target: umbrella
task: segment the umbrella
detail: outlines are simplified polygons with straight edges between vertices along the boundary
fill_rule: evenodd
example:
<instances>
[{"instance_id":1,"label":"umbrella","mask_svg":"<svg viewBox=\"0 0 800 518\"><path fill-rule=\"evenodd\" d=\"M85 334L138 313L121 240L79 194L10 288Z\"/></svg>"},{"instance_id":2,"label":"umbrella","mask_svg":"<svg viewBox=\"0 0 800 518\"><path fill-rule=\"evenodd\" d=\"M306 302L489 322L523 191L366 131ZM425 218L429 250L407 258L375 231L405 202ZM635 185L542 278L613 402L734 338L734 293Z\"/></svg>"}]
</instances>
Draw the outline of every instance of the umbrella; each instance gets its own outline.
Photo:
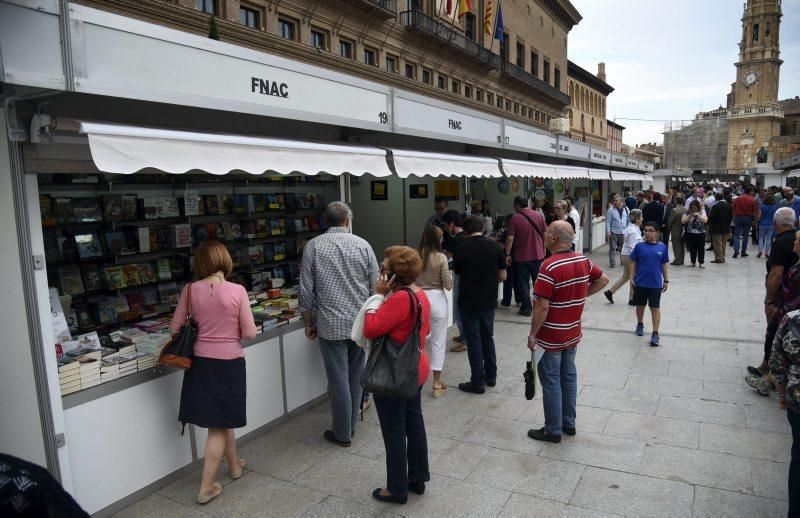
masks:
<instances>
[{"instance_id":1,"label":"umbrella","mask_svg":"<svg viewBox=\"0 0 800 518\"><path fill-rule=\"evenodd\" d=\"M525 382L525 396L527 400L532 400L535 395L535 382L536 376L535 371L532 366L535 358L535 354L532 350L531 355L531 361L526 362L526 369L523 374Z\"/></svg>"}]
</instances>

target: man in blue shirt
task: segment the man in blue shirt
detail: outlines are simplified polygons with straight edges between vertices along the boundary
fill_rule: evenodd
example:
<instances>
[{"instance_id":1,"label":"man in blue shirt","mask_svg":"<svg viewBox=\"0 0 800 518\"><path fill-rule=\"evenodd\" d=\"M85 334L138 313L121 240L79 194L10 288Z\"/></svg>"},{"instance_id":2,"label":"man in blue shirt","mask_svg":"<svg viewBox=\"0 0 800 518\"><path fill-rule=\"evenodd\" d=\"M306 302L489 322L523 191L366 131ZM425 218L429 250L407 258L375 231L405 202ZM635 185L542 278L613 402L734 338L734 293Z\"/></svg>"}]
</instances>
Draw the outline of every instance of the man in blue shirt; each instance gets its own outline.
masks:
<instances>
[{"instance_id":1,"label":"man in blue shirt","mask_svg":"<svg viewBox=\"0 0 800 518\"><path fill-rule=\"evenodd\" d=\"M665 244L660 242L659 227L658 223L650 221L644 224L645 241L637 244L629 256L630 262L630 278L634 288L633 303L636 307L637 325L635 332L637 336L644 336L644 330L643 321L645 306L649 305L652 319L653 330L650 341L651 346L659 346L660 304L661 293L666 292L668 287L668 265L669 261L668 250Z\"/></svg>"},{"instance_id":2,"label":"man in blue shirt","mask_svg":"<svg viewBox=\"0 0 800 518\"><path fill-rule=\"evenodd\" d=\"M632 195L631 191L625 191L625 195L626 197L624 201L625 205L629 210L629 211L635 209L638 203L637 198Z\"/></svg>"},{"instance_id":3,"label":"man in blue shirt","mask_svg":"<svg viewBox=\"0 0 800 518\"><path fill-rule=\"evenodd\" d=\"M629 220L629 210L624 204L621 196L618 195L613 198L612 205L607 211L606 216L606 228L607 238L609 245L609 263L611 268L615 267L616 254L621 248L624 240L623 237L624 229L628 226Z\"/></svg>"},{"instance_id":4,"label":"man in blue shirt","mask_svg":"<svg viewBox=\"0 0 800 518\"><path fill-rule=\"evenodd\" d=\"M783 192L783 198L778 204L778 208L784 207L788 207L792 208L795 213L795 225L797 228L798 222L798 218L800 218L800 198L794 195L794 190L790 187L784 187Z\"/></svg>"}]
</instances>

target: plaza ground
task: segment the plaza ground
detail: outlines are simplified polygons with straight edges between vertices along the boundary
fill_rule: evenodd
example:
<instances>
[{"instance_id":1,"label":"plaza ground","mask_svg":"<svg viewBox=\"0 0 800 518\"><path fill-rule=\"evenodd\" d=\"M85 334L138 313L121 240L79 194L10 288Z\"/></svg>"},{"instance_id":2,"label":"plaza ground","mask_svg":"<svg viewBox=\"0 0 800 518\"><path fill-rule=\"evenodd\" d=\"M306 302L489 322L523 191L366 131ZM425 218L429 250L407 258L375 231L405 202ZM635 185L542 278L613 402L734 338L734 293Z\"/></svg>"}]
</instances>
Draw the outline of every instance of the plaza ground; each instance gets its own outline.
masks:
<instances>
[{"instance_id":1,"label":"plaza ground","mask_svg":"<svg viewBox=\"0 0 800 518\"><path fill-rule=\"evenodd\" d=\"M526 343L530 320L516 314L516 308L498 310L495 327L498 362L498 384L481 396L459 392L455 385L470 378L466 353L447 353L443 377L451 386L446 395L434 400L430 394L430 380L423 390L423 411L427 428L431 478L423 497L410 493L407 505L382 504L371 497L372 489L385 485L384 449L374 407L367 411L350 448L344 449L325 442L321 433L330 426L329 404L325 401L244 445L239 451L248 462L246 475L235 482L222 473L223 494L204 507L195 503L200 478L199 469L123 510L116 516L464 516L786 516L787 480L791 435L784 411L779 410L775 393L763 398L744 383L745 366L758 364L763 354L764 258L729 259L727 265L707 264L707 268L670 267L670 289L662 299L661 348L648 347L649 315L645 319L646 337L634 336L635 316L621 289L613 306L599 293L588 303L583 317L584 337L577 354L578 382L577 435L556 444L535 442L527 437L527 429L544 426L540 388L534 401L525 400L522 373L530 356ZM591 256L613 280L621 274L620 266L610 270L604 248Z\"/></svg>"}]
</instances>

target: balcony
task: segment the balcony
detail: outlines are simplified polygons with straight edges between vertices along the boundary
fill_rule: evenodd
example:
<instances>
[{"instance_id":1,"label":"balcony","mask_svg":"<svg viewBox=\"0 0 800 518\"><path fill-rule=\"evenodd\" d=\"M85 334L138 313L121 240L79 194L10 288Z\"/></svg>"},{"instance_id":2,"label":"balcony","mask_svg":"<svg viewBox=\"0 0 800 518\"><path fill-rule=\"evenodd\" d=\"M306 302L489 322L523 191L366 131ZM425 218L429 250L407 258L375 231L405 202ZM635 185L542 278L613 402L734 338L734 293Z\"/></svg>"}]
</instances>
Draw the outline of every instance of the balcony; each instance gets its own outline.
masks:
<instances>
[{"instance_id":1,"label":"balcony","mask_svg":"<svg viewBox=\"0 0 800 518\"><path fill-rule=\"evenodd\" d=\"M516 65L506 62L503 67L503 74L527 86L534 88L536 91L549 97L555 101L564 105L569 105L570 99L568 95L559 90Z\"/></svg>"},{"instance_id":2,"label":"balcony","mask_svg":"<svg viewBox=\"0 0 800 518\"><path fill-rule=\"evenodd\" d=\"M449 24L441 22L417 10L401 12L401 23L408 29L427 37L431 37L441 46L445 46L468 57L481 66L495 70L501 68L500 57L476 42L467 38Z\"/></svg>"},{"instance_id":3,"label":"balcony","mask_svg":"<svg viewBox=\"0 0 800 518\"><path fill-rule=\"evenodd\" d=\"M376 14L385 19L395 18L397 14L397 0L359 0L354 3L363 9Z\"/></svg>"}]
</instances>

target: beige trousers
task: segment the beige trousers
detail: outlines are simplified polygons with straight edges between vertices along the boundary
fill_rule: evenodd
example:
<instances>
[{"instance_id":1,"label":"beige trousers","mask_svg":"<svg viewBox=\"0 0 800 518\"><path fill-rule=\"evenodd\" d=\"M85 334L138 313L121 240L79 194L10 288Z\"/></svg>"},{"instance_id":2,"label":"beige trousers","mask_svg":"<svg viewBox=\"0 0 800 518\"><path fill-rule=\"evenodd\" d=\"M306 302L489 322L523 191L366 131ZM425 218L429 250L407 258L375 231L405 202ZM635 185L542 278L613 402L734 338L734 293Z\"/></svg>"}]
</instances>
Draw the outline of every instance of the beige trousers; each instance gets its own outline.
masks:
<instances>
[{"instance_id":1,"label":"beige trousers","mask_svg":"<svg viewBox=\"0 0 800 518\"><path fill-rule=\"evenodd\" d=\"M631 262L628 255L621 255L621 264L623 269L621 277L614 284L609 290L614 294L619 289L628 282L629 288L628 300L631 300L633 296L633 289L630 285L629 281L630 277L630 266Z\"/></svg>"}]
</instances>

